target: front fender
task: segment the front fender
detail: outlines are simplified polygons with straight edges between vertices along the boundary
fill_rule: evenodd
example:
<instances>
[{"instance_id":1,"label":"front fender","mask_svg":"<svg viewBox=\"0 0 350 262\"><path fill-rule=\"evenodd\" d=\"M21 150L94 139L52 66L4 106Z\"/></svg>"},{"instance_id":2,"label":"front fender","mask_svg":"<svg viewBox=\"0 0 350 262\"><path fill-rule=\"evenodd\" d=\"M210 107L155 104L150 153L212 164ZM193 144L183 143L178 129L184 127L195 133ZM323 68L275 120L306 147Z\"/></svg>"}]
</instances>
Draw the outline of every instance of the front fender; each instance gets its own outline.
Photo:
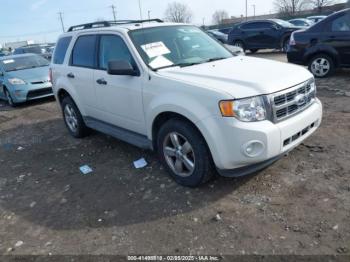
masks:
<instances>
[{"instance_id":1,"label":"front fender","mask_svg":"<svg viewBox=\"0 0 350 262\"><path fill-rule=\"evenodd\" d=\"M207 103L206 102L191 98L191 97L177 93L168 93L164 95L158 96L153 100L150 103L146 112L147 137L152 140L152 132L153 124L157 116L162 113L167 112L176 113L185 117L195 124L205 118L211 116L215 114L210 106L205 106Z\"/></svg>"}]
</instances>

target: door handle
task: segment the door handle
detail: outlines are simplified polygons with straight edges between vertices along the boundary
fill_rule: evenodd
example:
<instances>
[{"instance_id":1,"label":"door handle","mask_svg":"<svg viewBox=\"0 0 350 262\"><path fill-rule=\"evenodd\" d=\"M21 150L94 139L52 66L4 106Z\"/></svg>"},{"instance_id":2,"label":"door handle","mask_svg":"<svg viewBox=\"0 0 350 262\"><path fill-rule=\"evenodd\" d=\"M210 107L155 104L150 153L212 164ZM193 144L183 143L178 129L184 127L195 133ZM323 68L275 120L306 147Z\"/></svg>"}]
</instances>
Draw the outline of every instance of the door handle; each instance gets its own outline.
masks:
<instances>
[{"instance_id":1,"label":"door handle","mask_svg":"<svg viewBox=\"0 0 350 262\"><path fill-rule=\"evenodd\" d=\"M107 81L105 79L101 78L102 79L98 79L96 82L100 85L107 85Z\"/></svg>"},{"instance_id":2,"label":"door handle","mask_svg":"<svg viewBox=\"0 0 350 262\"><path fill-rule=\"evenodd\" d=\"M71 78L75 78L75 75L72 73L70 73L66 75L68 76L66 77Z\"/></svg>"}]
</instances>

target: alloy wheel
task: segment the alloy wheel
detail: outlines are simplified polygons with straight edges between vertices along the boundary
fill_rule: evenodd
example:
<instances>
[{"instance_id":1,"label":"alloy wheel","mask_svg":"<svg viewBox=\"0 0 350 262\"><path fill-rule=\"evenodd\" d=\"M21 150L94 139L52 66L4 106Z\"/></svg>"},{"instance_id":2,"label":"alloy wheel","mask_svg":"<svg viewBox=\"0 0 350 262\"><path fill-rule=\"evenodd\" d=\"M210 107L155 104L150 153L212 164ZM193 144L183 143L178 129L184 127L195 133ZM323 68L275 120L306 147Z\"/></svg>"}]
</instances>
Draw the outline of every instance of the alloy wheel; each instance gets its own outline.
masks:
<instances>
[{"instance_id":1,"label":"alloy wheel","mask_svg":"<svg viewBox=\"0 0 350 262\"><path fill-rule=\"evenodd\" d=\"M5 90L5 94L7 99L7 101L10 106L13 106L13 102L12 98L10 94L7 90Z\"/></svg>"},{"instance_id":2,"label":"alloy wheel","mask_svg":"<svg viewBox=\"0 0 350 262\"><path fill-rule=\"evenodd\" d=\"M165 137L163 145L163 151L165 159L168 165L175 174L182 177L186 177L191 176L195 169L195 156L193 148L189 141L182 135L176 132L171 132Z\"/></svg>"},{"instance_id":3,"label":"alloy wheel","mask_svg":"<svg viewBox=\"0 0 350 262\"><path fill-rule=\"evenodd\" d=\"M78 119L76 113L74 109L71 105L67 104L65 107L64 112L65 120L69 128L72 132L76 132L78 129Z\"/></svg>"},{"instance_id":4,"label":"alloy wheel","mask_svg":"<svg viewBox=\"0 0 350 262\"><path fill-rule=\"evenodd\" d=\"M318 58L314 60L311 65L311 70L314 75L320 77L322 77L328 74L331 66L329 61L325 58Z\"/></svg>"}]
</instances>

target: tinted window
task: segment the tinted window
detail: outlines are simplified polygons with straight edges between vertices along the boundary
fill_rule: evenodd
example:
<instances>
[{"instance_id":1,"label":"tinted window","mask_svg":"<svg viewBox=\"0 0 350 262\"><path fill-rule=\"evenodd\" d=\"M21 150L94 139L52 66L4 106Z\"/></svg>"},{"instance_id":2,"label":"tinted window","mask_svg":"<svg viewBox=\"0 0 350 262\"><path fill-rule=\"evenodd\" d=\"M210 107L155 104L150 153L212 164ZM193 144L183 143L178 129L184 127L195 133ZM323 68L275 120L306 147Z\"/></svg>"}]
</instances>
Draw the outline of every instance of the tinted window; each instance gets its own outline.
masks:
<instances>
[{"instance_id":1,"label":"tinted window","mask_svg":"<svg viewBox=\"0 0 350 262\"><path fill-rule=\"evenodd\" d=\"M60 39L59 40L56 47L54 52L54 56L53 63L56 64L63 64L66 53L69 45L72 38L73 37L64 37Z\"/></svg>"},{"instance_id":2,"label":"tinted window","mask_svg":"<svg viewBox=\"0 0 350 262\"><path fill-rule=\"evenodd\" d=\"M331 30L334 32L349 32L350 30L350 14L346 14L340 17L339 17L332 21L331 26Z\"/></svg>"},{"instance_id":3,"label":"tinted window","mask_svg":"<svg viewBox=\"0 0 350 262\"><path fill-rule=\"evenodd\" d=\"M30 69L38 67L44 67L49 65L49 61L38 55L26 55L28 56L14 57L9 57L9 59L5 59L0 62L0 63L6 72L23 70Z\"/></svg>"},{"instance_id":4,"label":"tinted window","mask_svg":"<svg viewBox=\"0 0 350 262\"><path fill-rule=\"evenodd\" d=\"M121 37L113 35L103 35L100 39L99 63L99 68L103 69L107 69L108 62L112 60L125 60L129 61L131 65L136 69L136 65L128 48Z\"/></svg>"},{"instance_id":5,"label":"tinted window","mask_svg":"<svg viewBox=\"0 0 350 262\"><path fill-rule=\"evenodd\" d=\"M255 23L250 23L243 25L242 29L251 29L249 30L256 29L267 29L272 27L272 24L267 22L253 22Z\"/></svg>"},{"instance_id":6,"label":"tinted window","mask_svg":"<svg viewBox=\"0 0 350 262\"><path fill-rule=\"evenodd\" d=\"M94 35L90 35L86 36L80 36L76 42L72 53L72 58L71 64L74 66L86 67L90 67L91 68L95 66L95 56L96 36Z\"/></svg>"}]
</instances>

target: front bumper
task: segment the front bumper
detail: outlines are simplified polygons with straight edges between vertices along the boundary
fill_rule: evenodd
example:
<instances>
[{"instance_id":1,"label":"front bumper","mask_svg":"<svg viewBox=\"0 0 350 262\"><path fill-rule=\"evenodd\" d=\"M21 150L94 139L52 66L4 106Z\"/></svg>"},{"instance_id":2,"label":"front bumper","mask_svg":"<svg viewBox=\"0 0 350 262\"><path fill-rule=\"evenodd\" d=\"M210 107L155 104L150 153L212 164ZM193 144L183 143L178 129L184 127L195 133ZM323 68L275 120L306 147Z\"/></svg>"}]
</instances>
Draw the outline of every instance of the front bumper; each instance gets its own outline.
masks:
<instances>
[{"instance_id":1,"label":"front bumper","mask_svg":"<svg viewBox=\"0 0 350 262\"><path fill-rule=\"evenodd\" d=\"M321 123L322 119L322 104L317 98L315 102L306 109L298 114L290 118L278 123L273 123L269 121L265 121L249 123L242 122L234 118L212 117L204 120L197 124L202 132L207 142L210 149L216 166L220 173L229 176L238 176L257 171L259 169L263 168L277 160L282 156L300 144L313 133L314 133ZM253 154L247 154L247 146L251 144L259 145L251 150ZM244 171L249 169L251 172Z\"/></svg>"},{"instance_id":2,"label":"front bumper","mask_svg":"<svg viewBox=\"0 0 350 262\"><path fill-rule=\"evenodd\" d=\"M32 100L48 97L53 96L52 84L48 82L46 83L34 85L20 85L10 89L11 96L15 104L16 103L21 103L26 102Z\"/></svg>"}]
</instances>

